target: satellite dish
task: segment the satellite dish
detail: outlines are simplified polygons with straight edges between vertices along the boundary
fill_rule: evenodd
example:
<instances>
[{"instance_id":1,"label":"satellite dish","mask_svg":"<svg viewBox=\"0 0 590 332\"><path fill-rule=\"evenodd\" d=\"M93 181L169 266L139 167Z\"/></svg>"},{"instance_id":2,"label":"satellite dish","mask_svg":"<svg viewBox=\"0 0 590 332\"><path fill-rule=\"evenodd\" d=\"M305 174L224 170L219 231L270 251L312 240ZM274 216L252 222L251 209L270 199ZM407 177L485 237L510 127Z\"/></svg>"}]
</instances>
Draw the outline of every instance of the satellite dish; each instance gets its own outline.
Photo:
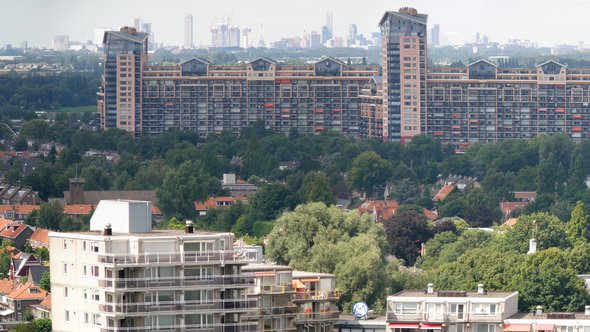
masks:
<instances>
[{"instance_id":1,"label":"satellite dish","mask_svg":"<svg viewBox=\"0 0 590 332\"><path fill-rule=\"evenodd\" d=\"M367 316L369 309L368 305L364 302L356 302L352 307L352 313L357 319L361 319Z\"/></svg>"}]
</instances>

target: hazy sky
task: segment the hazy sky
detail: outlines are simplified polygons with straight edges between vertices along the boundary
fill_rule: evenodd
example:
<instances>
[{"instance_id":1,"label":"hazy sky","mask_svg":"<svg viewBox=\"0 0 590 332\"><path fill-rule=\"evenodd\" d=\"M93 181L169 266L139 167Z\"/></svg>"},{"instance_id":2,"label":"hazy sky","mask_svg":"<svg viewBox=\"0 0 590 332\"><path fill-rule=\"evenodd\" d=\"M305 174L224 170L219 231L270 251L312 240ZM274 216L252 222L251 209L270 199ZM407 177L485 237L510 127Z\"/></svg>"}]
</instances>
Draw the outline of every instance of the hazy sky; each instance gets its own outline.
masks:
<instances>
[{"instance_id":1,"label":"hazy sky","mask_svg":"<svg viewBox=\"0 0 590 332\"><path fill-rule=\"evenodd\" d=\"M505 42L509 38L529 39L543 45L551 45L564 43L575 44L579 41L590 41L590 30L587 23L590 12L590 0L410 0L406 1L372 0L187 0L0 0L0 46L7 44L19 45L24 39L32 46L50 46L53 35L68 34L71 40L92 40L95 28L106 27L118 29L122 25L133 25L134 17L141 17L144 21L151 22L156 41L168 44L182 45L184 31L183 24L185 15L191 12L195 21L195 45L208 45L210 41L209 25L224 17L229 17L232 24L252 28L251 39L257 39L260 22L262 22L263 35L266 42L277 40L282 37L301 35L305 31L320 30L325 23L325 11L334 12L334 28L336 36L345 36L349 24L356 23L360 32L366 35L378 30L377 24L385 10L396 10L404 5L417 8L419 12L429 14L429 26L435 23L440 24L442 34L455 44L473 40L476 31L490 36L493 41Z\"/></svg>"}]
</instances>

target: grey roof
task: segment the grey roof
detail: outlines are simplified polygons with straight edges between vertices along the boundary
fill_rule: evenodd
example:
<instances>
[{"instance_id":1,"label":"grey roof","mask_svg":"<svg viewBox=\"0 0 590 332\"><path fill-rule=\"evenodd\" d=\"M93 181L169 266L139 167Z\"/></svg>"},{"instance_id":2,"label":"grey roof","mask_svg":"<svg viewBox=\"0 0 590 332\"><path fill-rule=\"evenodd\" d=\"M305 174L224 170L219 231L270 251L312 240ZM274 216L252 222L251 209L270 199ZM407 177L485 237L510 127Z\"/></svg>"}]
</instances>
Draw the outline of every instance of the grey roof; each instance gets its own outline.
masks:
<instances>
[{"instance_id":1,"label":"grey roof","mask_svg":"<svg viewBox=\"0 0 590 332\"><path fill-rule=\"evenodd\" d=\"M391 11L387 11L382 18L379 23L379 26L381 26L387 18L389 15L394 16L408 20L423 24L427 24L427 21L428 15L424 14L419 14L415 16L410 14Z\"/></svg>"},{"instance_id":2,"label":"grey roof","mask_svg":"<svg viewBox=\"0 0 590 332\"><path fill-rule=\"evenodd\" d=\"M567 67L567 66L554 60L548 60L546 61L536 65L536 67L540 67L548 63L554 62L553 63L557 64L562 67Z\"/></svg>"},{"instance_id":3,"label":"grey roof","mask_svg":"<svg viewBox=\"0 0 590 332\"><path fill-rule=\"evenodd\" d=\"M49 267L47 266L38 265L34 266L30 266L29 269L29 275L32 280L28 280L38 285L42 277L45 272L49 272Z\"/></svg>"},{"instance_id":4,"label":"grey roof","mask_svg":"<svg viewBox=\"0 0 590 332\"><path fill-rule=\"evenodd\" d=\"M316 64L319 63L329 60L331 60L340 64L340 65L344 65L344 62L336 58L329 56L327 57L325 57L320 60L316 62Z\"/></svg>"},{"instance_id":5,"label":"grey roof","mask_svg":"<svg viewBox=\"0 0 590 332\"><path fill-rule=\"evenodd\" d=\"M487 63L488 64L497 68L499 66L497 65L496 64L485 59L480 59L478 60L477 60L467 65L467 67L469 67L478 63L483 62Z\"/></svg>"},{"instance_id":6,"label":"grey roof","mask_svg":"<svg viewBox=\"0 0 590 332\"><path fill-rule=\"evenodd\" d=\"M116 37L126 39L135 42L140 43L147 39L149 35L148 33L138 32L135 34L130 34L126 32L116 31L106 31L104 36L103 39L103 45L106 41L106 37L108 34L112 35Z\"/></svg>"},{"instance_id":7,"label":"grey roof","mask_svg":"<svg viewBox=\"0 0 590 332\"><path fill-rule=\"evenodd\" d=\"M187 63L191 61L196 60L202 63L204 63L210 65L211 65L211 62L205 59L198 57L193 57L180 63L181 65Z\"/></svg>"}]
</instances>

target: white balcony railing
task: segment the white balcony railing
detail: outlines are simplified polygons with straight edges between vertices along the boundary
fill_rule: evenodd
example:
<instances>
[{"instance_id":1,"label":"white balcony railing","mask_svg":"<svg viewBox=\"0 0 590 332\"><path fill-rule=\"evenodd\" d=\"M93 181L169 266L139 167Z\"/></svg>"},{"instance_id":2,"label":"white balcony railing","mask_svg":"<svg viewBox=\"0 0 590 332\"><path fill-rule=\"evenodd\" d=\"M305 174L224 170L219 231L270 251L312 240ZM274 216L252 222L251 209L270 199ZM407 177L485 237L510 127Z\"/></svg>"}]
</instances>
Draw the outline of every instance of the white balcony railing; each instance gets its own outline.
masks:
<instances>
[{"instance_id":1,"label":"white balcony railing","mask_svg":"<svg viewBox=\"0 0 590 332\"><path fill-rule=\"evenodd\" d=\"M125 254L107 253L97 255L99 262L104 265L115 266L136 266L158 264L202 264L213 263L218 264L248 262L254 262L258 260L258 251L255 249L239 249L220 251L196 252L166 252L152 253L148 252L136 254Z\"/></svg>"}]
</instances>

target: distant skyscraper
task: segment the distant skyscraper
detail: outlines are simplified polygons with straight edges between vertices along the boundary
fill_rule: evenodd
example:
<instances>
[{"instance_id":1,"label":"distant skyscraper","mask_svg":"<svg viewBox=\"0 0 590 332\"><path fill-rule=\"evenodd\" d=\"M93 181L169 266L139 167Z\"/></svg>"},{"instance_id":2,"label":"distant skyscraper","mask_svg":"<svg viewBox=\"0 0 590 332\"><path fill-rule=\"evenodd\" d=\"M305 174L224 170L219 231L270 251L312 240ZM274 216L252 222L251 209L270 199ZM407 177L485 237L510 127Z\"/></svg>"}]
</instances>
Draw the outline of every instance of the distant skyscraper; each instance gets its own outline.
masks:
<instances>
[{"instance_id":1,"label":"distant skyscraper","mask_svg":"<svg viewBox=\"0 0 590 332\"><path fill-rule=\"evenodd\" d=\"M228 31L228 47L240 47L240 38L241 40L240 28L237 26L229 26Z\"/></svg>"},{"instance_id":2,"label":"distant skyscraper","mask_svg":"<svg viewBox=\"0 0 590 332\"><path fill-rule=\"evenodd\" d=\"M250 34L252 29L246 28L242 30L242 37L241 46L242 48L246 48L250 47L249 33Z\"/></svg>"},{"instance_id":3,"label":"distant skyscraper","mask_svg":"<svg viewBox=\"0 0 590 332\"><path fill-rule=\"evenodd\" d=\"M330 40L332 37L330 33L329 29L327 26L323 26L321 32L321 40L322 44L326 44L328 40Z\"/></svg>"},{"instance_id":4,"label":"distant skyscraper","mask_svg":"<svg viewBox=\"0 0 590 332\"><path fill-rule=\"evenodd\" d=\"M475 37L475 42L476 44L480 44L481 40L479 31L478 33L477 31Z\"/></svg>"},{"instance_id":5,"label":"distant skyscraper","mask_svg":"<svg viewBox=\"0 0 590 332\"><path fill-rule=\"evenodd\" d=\"M312 31L309 35L309 48L317 48L321 46L321 35L316 31Z\"/></svg>"},{"instance_id":6,"label":"distant skyscraper","mask_svg":"<svg viewBox=\"0 0 590 332\"><path fill-rule=\"evenodd\" d=\"M55 36L52 41L52 49L55 50L60 51L64 51L69 49L69 35L58 35L60 36Z\"/></svg>"},{"instance_id":7,"label":"distant skyscraper","mask_svg":"<svg viewBox=\"0 0 590 332\"><path fill-rule=\"evenodd\" d=\"M353 45L356 44L356 40L357 38L358 32L356 24L350 24L348 30L348 43L349 45Z\"/></svg>"},{"instance_id":8,"label":"distant skyscraper","mask_svg":"<svg viewBox=\"0 0 590 332\"><path fill-rule=\"evenodd\" d=\"M382 55L384 107L383 135L387 138L402 142L408 142L415 136L425 131L422 111L426 110L425 100L426 79L427 15L418 13L416 9L404 7L397 12L387 11L379 23L382 37Z\"/></svg>"},{"instance_id":9,"label":"distant skyscraper","mask_svg":"<svg viewBox=\"0 0 590 332\"><path fill-rule=\"evenodd\" d=\"M434 25L431 31L431 42L433 47L441 46L440 45L440 28L439 24L434 24Z\"/></svg>"},{"instance_id":10,"label":"distant skyscraper","mask_svg":"<svg viewBox=\"0 0 590 332\"><path fill-rule=\"evenodd\" d=\"M137 30L135 31L140 31L142 28L142 22L141 18L135 18L134 21L134 28Z\"/></svg>"},{"instance_id":11,"label":"distant skyscraper","mask_svg":"<svg viewBox=\"0 0 590 332\"><path fill-rule=\"evenodd\" d=\"M185 16L184 25L184 48L187 49L191 49L194 47L193 38L193 18L192 14L188 14Z\"/></svg>"},{"instance_id":12,"label":"distant skyscraper","mask_svg":"<svg viewBox=\"0 0 590 332\"><path fill-rule=\"evenodd\" d=\"M228 22L222 22L222 23L211 27L211 47L216 48L224 48L231 47L233 48L240 47L241 39L240 28L237 26L230 26Z\"/></svg>"},{"instance_id":13,"label":"distant skyscraper","mask_svg":"<svg viewBox=\"0 0 590 332\"><path fill-rule=\"evenodd\" d=\"M327 40L331 39L334 35L333 34L333 13L331 12L326 12L326 22L325 26L326 26L328 31Z\"/></svg>"}]
</instances>

